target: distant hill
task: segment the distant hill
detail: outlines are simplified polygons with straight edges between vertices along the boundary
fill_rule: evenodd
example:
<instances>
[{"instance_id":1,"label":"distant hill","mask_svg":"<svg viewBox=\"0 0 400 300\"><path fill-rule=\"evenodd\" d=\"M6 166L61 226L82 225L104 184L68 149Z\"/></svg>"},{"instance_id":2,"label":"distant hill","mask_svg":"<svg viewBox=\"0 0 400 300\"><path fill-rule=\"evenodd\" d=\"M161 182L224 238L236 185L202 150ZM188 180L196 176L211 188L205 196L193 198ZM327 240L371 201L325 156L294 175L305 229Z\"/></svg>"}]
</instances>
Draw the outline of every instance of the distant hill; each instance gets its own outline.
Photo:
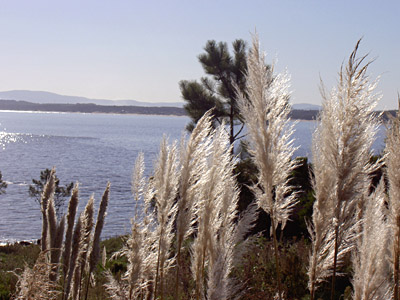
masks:
<instances>
[{"instance_id":1,"label":"distant hill","mask_svg":"<svg viewBox=\"0 0 400 300\"><path fill-rule=\"evenodd\" d=\"M160 102L156 103L146 102L142 102L134 100L114 100L96 99L74 96L67 96L49 92L39 91L17 90L0 92L0 110L35 111L67 112L100 113L133 114L179 115L187 115L183 107L184 102ZM292 119L309 120L315 120L322 106L312 104L303 103L292 105L292 111L290 115Z\"/></svg>"},{"instance_id":2,"label":"distant hill","mask_svg":"<svg viewBox=\"0 0 400 300\"><path fill-rule=\"evenodd\" d=\"M106 106L132 106L155 107L183 107L184 102L144 102L133 100L117 100L97 99L93 99L84 97L61 95L56 93L41 91L17 90L13 90L9 91L0 91L0 100L10 100L25 101L33 103L48 104L89 104L89 103ZM292 104L292 110L320 110L322 106L305 103L301 103L299 104Z\"/></svg>"},{"instance_id":3,"label":"distant hill","mask_svg":"<svg viewBox=\"0 0 400 300\"><path fill-rule=\"evenodd\" d=\"M297 104L292 104L292 109L295 110L316 110L318 111L322 109L323 108L319 105L304 103L301 103Z\"/></svg>"},{"instance_id":4,"label":"distant hill","mask_svg":"<svg viewBox=\"0 0 400 300\"><path fill-rule=\"evenodd\" d=\"M92 99L83 97L62 95L54 93L41 91L17 90L13 90L11 91L6 91L0 92L0 99L5 100L12 100L25 101L33 103L39 103L43 104L47 103L60 104L79 104L77 103L86 104L91 103L99 105L118 106L132 106L155 107L183 107L184 102L159 102L155 103L149 102L142 102L134 100L116 100L96 99Z\"/></svg>"}]
</instances>

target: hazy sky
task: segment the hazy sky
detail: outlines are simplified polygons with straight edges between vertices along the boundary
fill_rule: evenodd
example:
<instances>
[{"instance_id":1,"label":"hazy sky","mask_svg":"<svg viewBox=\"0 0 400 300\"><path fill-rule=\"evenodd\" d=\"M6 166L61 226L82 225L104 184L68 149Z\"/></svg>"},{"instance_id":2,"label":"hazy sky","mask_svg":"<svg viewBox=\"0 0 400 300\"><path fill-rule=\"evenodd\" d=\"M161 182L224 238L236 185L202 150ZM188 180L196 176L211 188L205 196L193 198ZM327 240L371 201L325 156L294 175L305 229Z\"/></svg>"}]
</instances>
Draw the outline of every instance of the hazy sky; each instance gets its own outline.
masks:
<instances>
[{"instance_id":1,"label":"hazy sky","mask_svg":"<svg viewBox=\"0 0 400 300\"><path fill-rule=\"evenodd\" d=\"M320 104L319 81L320 76L329 88L335 84L340 64L348 57L358 38L363 37L360 52L376 59L370 69L371 78L381 76L378 89L384 95L379 108L393 108L397 106L397 93L400 89L400 1L343 0L339 1L318 0L314 1L298 0L223 1L167 0L162 1L78 0L61 1L47 0L0 0L0 91L22 89L47 91L68 95L107 99L130 99L153 102L166 101L182 101L177 82L184 79L199 79L204 73L196 57L201 53L207 40L213 39L230 43L237 38L251 41L251 32L258 31L262 47L268 53L267 60L277 59L277 71L287 68L292 77L292 102Z\"/></svg>"}]
</instances>

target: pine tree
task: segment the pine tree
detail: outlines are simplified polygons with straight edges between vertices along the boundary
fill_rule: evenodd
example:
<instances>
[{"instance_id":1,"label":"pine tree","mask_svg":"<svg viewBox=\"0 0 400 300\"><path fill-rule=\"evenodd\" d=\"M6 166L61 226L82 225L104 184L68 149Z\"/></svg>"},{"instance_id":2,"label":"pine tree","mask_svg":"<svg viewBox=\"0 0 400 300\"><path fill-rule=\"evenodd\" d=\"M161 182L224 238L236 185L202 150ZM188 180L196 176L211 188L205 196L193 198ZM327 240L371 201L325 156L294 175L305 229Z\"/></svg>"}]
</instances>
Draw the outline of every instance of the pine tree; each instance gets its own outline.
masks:
<instances>
[{"instance_id":1,"label":"pine tree","mask_svg":"<svg viewBox=\"0 0 400 300\"><path fill-rule=\"evenodd\" d=\"M246 56L247 58L247 48L245 40L237 39L232 44L234 53L230 55L227 43L223 42L218 43L213 40L209 40L204 48L205 53L200 54L198 58L205 72L208 76L200 79L201 82L184 80L180 82L180 87L183 99L187 102L184 107L192 121L187 127L188 131L192 131L198 121L209 109L213 108L213 121L215 125L220 125L224 119L229 127L229 135L230 143L233 144L235 140L239 139L243 126L237 105L237 98L234 86L238 86L241 91L244 92L245 82L245 76L247 69ZM241 125L239 129L235 131L235 125Z\"/></svg>"}]
</instances>

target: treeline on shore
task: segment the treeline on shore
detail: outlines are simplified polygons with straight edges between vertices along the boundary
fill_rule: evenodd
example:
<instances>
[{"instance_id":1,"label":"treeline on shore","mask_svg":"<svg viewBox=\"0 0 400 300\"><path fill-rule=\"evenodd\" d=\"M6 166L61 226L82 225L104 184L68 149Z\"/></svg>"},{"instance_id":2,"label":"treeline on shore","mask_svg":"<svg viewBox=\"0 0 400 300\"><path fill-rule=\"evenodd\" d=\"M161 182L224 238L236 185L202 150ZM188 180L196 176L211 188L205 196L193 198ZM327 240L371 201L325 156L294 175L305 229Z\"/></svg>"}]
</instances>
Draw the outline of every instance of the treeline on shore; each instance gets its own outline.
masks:
<instances>
[{"instance_id":1,"label":"treeline on shore","mask_svg":"<svg viewBox=\"0 0 400 300\"><path fill-rule=\"evenodd\" d=\"M187 114L184 108L176 107L155 107L133 106L109 106L93 104L47 104L41 104L24 101L10 100L0 100L0 110L25 111L59 112L76 113L100 113L123 114L133 114L156 115L166 115L185 116ZM292 109L290 113L290 117L295 120L316 120L319 112L319 110L302 110ZM394 109L387 111L376 111L377 114L381 116L385 122L388 118L388 114L393 116L397 113Z\"/></svg>"},{"instance_id":2,"label":"treeline on shore","mask_svg":"<svg viewBox=\"0 0 400 300\"><path fill-rule=\"evenodd\" d=\"M93 104L47 104L41 104L24 101L10 100L0 100L0 110L25 111L59 112L76 113L100 113L123 114L133 114L156 115L166 115L185 116L187 113L184 108L176 107L156 107L134 106L109 106ZM319 112L319 110L304 110L292 109L290 113L290 118L297 120L316 120ZM387 111L376 111L376 114L381 116L385 122L388 118L388 114L393 116L397 113L394 109Z\"/></svg>"},{"instance_id":3,"label":"treeline on shore","mask_svg":"<svg viewBox=\"0 0 400 300\"><path fill-rule=\"evenodd\" d=\"M41 104L24 101L8 100L0 100L0 110L27 111L57 112L78 113L100 113L123 114L133 114L156 115L171 115L182 116L187 114L183 108L175 107L153 107L131 106L107 106L92 104Z\"/></svg>"}]
</instances>

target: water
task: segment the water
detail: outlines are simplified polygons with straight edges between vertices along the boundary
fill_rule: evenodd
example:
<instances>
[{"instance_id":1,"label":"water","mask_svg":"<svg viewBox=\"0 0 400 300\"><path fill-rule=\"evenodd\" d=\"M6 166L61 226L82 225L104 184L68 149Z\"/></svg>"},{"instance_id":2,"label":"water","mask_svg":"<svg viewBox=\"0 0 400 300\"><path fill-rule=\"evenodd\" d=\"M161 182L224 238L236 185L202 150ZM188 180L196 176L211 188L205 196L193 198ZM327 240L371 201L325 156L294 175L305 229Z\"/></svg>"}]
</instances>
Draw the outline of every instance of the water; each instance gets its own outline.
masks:
<instances>
[{"instance_id":1,"label":"water","mask_svg":"<svg viewBox=\"0 0 400 300\"><path fill-rule=\"evenodd\" d=\"M133 165L139 152L144 152L147 174L150 174L163 134L167 134L171 140L180 139L186 125L189 121L188 117L129 115L12 112L0 112L0 170L8 186L4 195L0 195L0 241L9 241L39 239L41 232L41 215L39 206L34 199L29 197L28 188L33 178L39 179L40 171L55 166L61 185L78 181L80 185L80 203L79 208L81 211L92 193L99 202L108 180L111 184L110 201L102 237L107 237L130 232L130 220L134 213L134 206L131 194L131 177ZM300 146L295 156L310 156L311 135L317 123L311 121L300 121L296 126L295 145ZM383 147L383 133L381 132L374 148L379 152Z\"/></svg>"},{"instance_id":2,"label":"water","mask_svg":"<svg viewBox=\"0 0 400 300\"><path fill-rule=\"evenodd\" d=\"M112 183L107 219L103 234L107 236L128 232L130 228L130 219L133 215L133 201L131 197L131 174L135 159L140 151L144 152L146 161L147 171L150 172L163 133L167 133L171 139L179 139L188 121L186 117L130 115L30 113L0 112L1 133L0 152L0 169L4 180L9 183L5 194L0 196L0 240L13 239L35 239L40 237L41 229L41 221L39 205L28 195L28 187L33 178L38 179L42 170L56 166L57 174L61 184L80 181L80 208L81 210L93 192L99 202L108 180Z\"/></svg>"}]
</instances>

